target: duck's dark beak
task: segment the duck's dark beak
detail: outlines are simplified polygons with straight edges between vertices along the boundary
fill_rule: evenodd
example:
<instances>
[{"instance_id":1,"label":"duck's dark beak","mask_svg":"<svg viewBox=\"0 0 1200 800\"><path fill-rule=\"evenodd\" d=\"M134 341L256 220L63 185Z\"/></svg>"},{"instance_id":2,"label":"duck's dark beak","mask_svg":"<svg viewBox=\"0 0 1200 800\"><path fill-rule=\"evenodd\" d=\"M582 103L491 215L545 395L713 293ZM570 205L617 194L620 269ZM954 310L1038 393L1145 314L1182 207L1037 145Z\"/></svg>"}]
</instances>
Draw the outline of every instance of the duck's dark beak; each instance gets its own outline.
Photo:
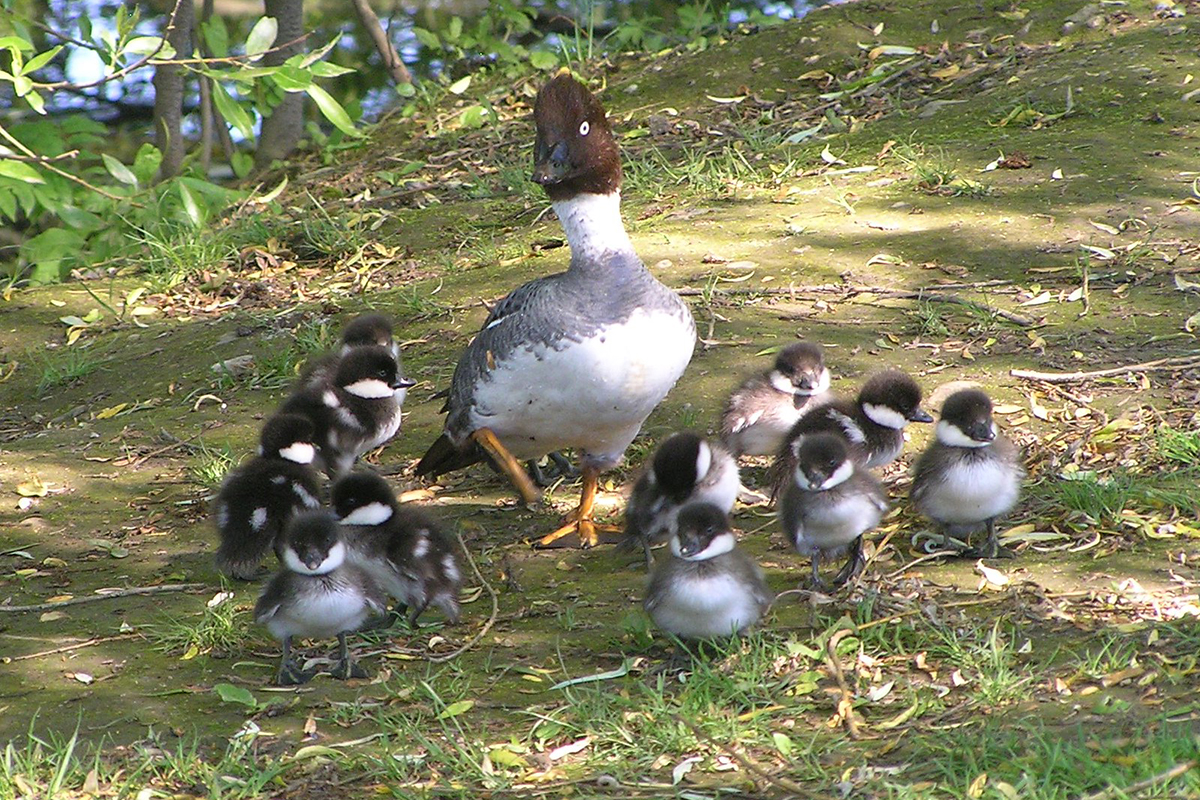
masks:
<instances>
[{"instance_id":1,"label":"duck's dark beak","mask_svg":"<svg viewBox=\"0 0 1200 800\"><path fill-rule=\"evenodd\" d=\"M919 407L913 411L909 418L910 422L931 423L934 421L932 416Z\"/></svg>"},{"instance_id":2,"label":"duck's dark beak","mask_svg":"<svg viewBox=\"0 0 1200 800\"><path fill-rule=\"evenodd\" d=\"M992 426L990 422L977 422L971 426L967 433L970 438L979 442L992 442L995 438L995 434Z\"/></svg>"},{"instance_id":3,"label":"duck's dark beak","mask_svg":"<svg viewBox=\"0 0 1200 800\"><path fill-rule=\"evenodd\" d=\"M403 377L398 377L389 387L397 390L410 388L416 384L416 381Z\"/></svg>"},{"instance_id":4,"label":"duck's dark beak","mask_svg":"<svg viewBox=\"0 0 1200 800\"><path fill-rule=\"evenodd\" d=\"M304 564L310 569L314 570L319 567L324 560L322 555L315 553L309 553L304 560Z\"/></svg>"},{"instance_id":5,"label":"duck's dark beak","mask_svg":"<svg viewBox=\"0 0 1200 800\"><path fill-rule=\"evenodd\" d=\"M531 177L534 182L543 186L560 183L568 176L570 169L568 149L565 141L560 141L551 148L539 147L535 157L535 166Z\"/></svg>"}]
</instances>

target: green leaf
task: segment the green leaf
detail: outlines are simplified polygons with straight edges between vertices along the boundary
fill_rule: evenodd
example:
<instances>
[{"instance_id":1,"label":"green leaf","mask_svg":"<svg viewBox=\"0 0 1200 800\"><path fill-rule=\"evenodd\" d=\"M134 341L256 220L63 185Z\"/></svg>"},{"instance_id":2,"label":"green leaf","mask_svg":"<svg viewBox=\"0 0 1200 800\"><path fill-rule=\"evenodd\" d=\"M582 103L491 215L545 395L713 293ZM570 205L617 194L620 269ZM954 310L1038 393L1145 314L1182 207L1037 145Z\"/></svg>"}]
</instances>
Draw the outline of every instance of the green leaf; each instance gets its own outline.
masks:
<instances>
[{"instance_id":1,"label":"green leaf","mask_svg":"<svg viewBox=\"0 0 1200 800\"><path fill-rule=\"evenodd\" d=\"M192 194L181 181L178 185L184 208L188 218L194 227L198 228L202 226L204 219L204 215Z\"/></svg>"},{"instance_id":2,"label":"green leaf","mask_svg":"<svg viewBox=\"0 0 1200 800\"><path fill-rule=\"evenodd\" d=\"M245 139L250 140L254 138L252 122L247 112L233 99L219 82L214 81L212 95L219 113L242 134Z\"/></svg>"},{"instance_id":3,"label":"green leaf","mask_svg":"<svg viewBox=\"0 0 1200 800\"><path fill-rule=\"evenodd\" d=\"M280 196L288 184L288 177L285 175L279 184L273 189L261 197L254 198L254 202L261 204L265 204L273 201Z\"/></svg>"},{"instance_id":4,"label":"green leaf","mask_svg":"<svg viewBox=\"0 0 1200 800\"><path fill-rule=\"evenodd\" d=\"M320 77L334 77L354 72L356 70L342 66L323 61L313 63L309 68L313 76Z\"/></svg>"},{"instance_id":5,"label":"green leaf","mask_svg":"<svg viewBox=\"0 0 1200 800\"><path fill-rule=\"evenodd\" d=\"M0 48L10 48L19 52L23 51L27 52L31 52L35 50L35 46L28 40L18 36L9 35L0 37Z\"/></svg>"},{"instance_id":6,"label":"green leaf","mask_svg":"<svg viewBox=\"0 0 1200 800\"><path fill-rule=\"evenodd\" d=\"M132 169L140 184L149 185L158 173L162 159L162 155L158 148L149 142L145 142L140 147L134 159Z\"/></svg>"},{"instance_id":7,"label":"green leaf","mask_svg":"<svg viewBox=\"0 0 1200 800\"><path fill-rule=\"evenodd\" d=\"M341 34L339 33L328 43L322 47L309 53L303 57L298 65L302 68L307 68L324 58L340 40Z\"/></svg>"},{"instance_id":8,"label":"green leaf","mask_svg":"<svg viewBox=\"0 0 1200 800\"><path fill-rule=\"evenodd\" d=\"M253 168L253 157L246 153L241 151L236 151L230 160L231 167L232 167L236 176L243 179Z\"/></svg>"},{"instance_id":9,"label":"green leaf","mask_svg":"<svg viewBox=\"0 0 1200 800\"><path fill-rule=\"evenodd\" d=\"M0 176L12 178L31 184L42 184L46 182L39 173L30 165L23 162L8 160L0 160Z\"/></svg>"},{"instance_id":10,"label":"green leaf","mask_svg":"<svg viewBox=\"0 0 1200 800\"><path fill-rule=\"evenodd\" d=\"M153 54L155 58L168 59L172 58L176 55L174 49L161 36L143 36L134 38L125 44L122 52L145 57Z\"/></svg>"},{"instance_id":11,"label":"green leaf","mask_svg":"<svg viewBox=\"0 0 1200 800\"><path fill-rule=\"evenodd\" d=\"M39 114L45 114L45 102L43 97L36 91L31 91L24 96L25 100L33 110Z\"/></svg>"},{"instance_id":12,"label":"green leaf","mask_svg":"<svg viewBox=\"0 0 1200 800\"><path fill-rule=\"evenodd\" d=\"M324 116L336 127L349 136L359 137L363 134L354 128L353 124L345 110L337 101L318 85L312 83L305 91L313 99Z\"/></svg>"},{"instance_id":13,"label":"green leaf","mask_svg":"<svg viewBox=\"0 0 1200 800\"><path fill-rule=\"evenodd\" d=\"M283 90L289 92L300 92L306 90L312 82L312 75L308 70L282 65L270 78Z\"/></svg>"},{"instance_id":14,"label":"green leaf","mask_svg":"<svg viewBox=\"0 0 1200 800\"><path fill-rule=\"evenodd\" d=\"M37 55L28 61L22 69L22 74L29 74L39 69L46 64L58 54L63 48L62 44Z\"/></svg>"},{"instance_id":15,"label":"green leaf","mask_svg":"<svg viewBox=\"0 0 1200 800\"><path fill-rule=\"evenodd\" d=\"M213 686L214 692L218 695L222 702L231 703L236 703L248 706L252 708L257 707L258 703L253 694L247 689L227 683L220 683Z\"/></svg>"},{"instance_id":16,"label":"green leaf","mask_svg":"<svg viewBox=\"0 0 1200 800\"><path fill-rule=\"evenodd\" d=\"M460 116L460 123L463 127L470 128L478 128L482 127L486 119L488 111L484 106L478 105L474 105L464 109Z\"/></svg>"},{"instance_id":17,"label":"green leaf","mask_svg":"<svg viewBox=\"0 0 1200 800\"><path fill-rule=\"evenodd\" d=\"M404 83L402 84L398 84L394 87L397 94L401 97L405 97L407 98L415 96L416 90L412 83Z\"/></svg>"},{"instance_id":18,"label":"green leaf","mask_svg":"<svg viewBox=\"0 0 1200 800\"><path fill-rule=\"evenodd\" d=\"M794 749L794 745L791 739L786 734L775 732L771 735L776 749L785 757L790 757Z\"/></svg>"},{"instance_id":19,"label":"green leaf","mask_svg":"<svg viewBox=\"0 0 1200 800\"><path fill-rule=\"evenodd\" d=\"M457 42L462 35L463 27L463 21L460 17L454 16L450 21L446 35L447 42Z\"/></svg>"},{"instance_id":20,"label":"green leaf","mask_svg":"<svg viewBox=\"0 0 1200 800\"><path fill-rule=\"evenodd\" d=\"M539 50L530 53L530 63L535 69L542 70L548 70L558 66L558 58L556 54L552 52L544 50Z\"/></svg>"},{"instance_id":21,"label":"green leaf","mask_svg":"<svg viewBox=\"0 0 1200 800\"><path fill-rule=\"evenodd\" d=\"M138 179L130 169L113 156L107 153L102 153L102 158L105 166L109 173L117 180L131 186L138 186Z\"/></svg>"},{"instance_id":22,"label":"green leaf","mask_svg":"<svg viewBox=\"0 0 1200 800\"><path fill-rule=\"evenodd\" d=\"M456 95L462 95L469 87L472 79L470 75L467 75L451 84L448 88L449 92Z\"/></svg>"},{"instance_id":23,"label":"green leaf","mask_svg":"<svg viewBox=\"0 0 1200 800\"><path fill-rule=\"evenodd\" d=\"M25 75L15 75L12 80L15 92L20 97L29 94L33 88L33 81Z\"/></svg>"},{"instance_id":24,"label":"green leaf","mask_svg":"<svg viewBox=\"0 0 1200 800\"><path fill-rule=\"evenodd\" d=\"M432 49L441 49L441 44L437 35L426 29L419 27L414 27L412 30L414 35L421 44L426 47Z\"/></svg>"},{"instance_id":25,"label":"green leaf","mask_svg":"<svg viewBox=\"0 0 1200 800\"><path fill-rule=\"evenodd\" d=\"M222 58L229 55L228 31L223 19L219 16L215 15L201 26L202 33L209 50L213 56Z\"/></svg>"},{"instance_id":26,"label":"green leaf","mask_svg":"<svg viewBox=\"0 0 1200 800\"><path fill-rule=\"evenodd\" d=\"M276 39L278 31L278 24L276 19L265 15L257 21L248 36L245 46L246 55L255 61L272 46Z\"/></svg>"},{"instance_id":27,"label":"green leaf","mask_svg":"<svg viewBox=\"0 0 1200 800\"><path fill-rule=\"evenodd\" d=\"M454 717L462 714L471 709L475 704L475 700L462 700L449 705L437 715L436 719L444 719Z\"/></svg>"},{"instance_id":28,"label":"green leaf","mask_svg":"<svg viewBox=\"0 0 1200 800\"><path fill-rule=\"evenodd\" d=\"M55 283L66 277L83 249L86 240L77 232L63 228L51 228L26 241L21 245L20 253L33 267L30 277L31 282L36 284Z\"/></svg>"}]
</instances>

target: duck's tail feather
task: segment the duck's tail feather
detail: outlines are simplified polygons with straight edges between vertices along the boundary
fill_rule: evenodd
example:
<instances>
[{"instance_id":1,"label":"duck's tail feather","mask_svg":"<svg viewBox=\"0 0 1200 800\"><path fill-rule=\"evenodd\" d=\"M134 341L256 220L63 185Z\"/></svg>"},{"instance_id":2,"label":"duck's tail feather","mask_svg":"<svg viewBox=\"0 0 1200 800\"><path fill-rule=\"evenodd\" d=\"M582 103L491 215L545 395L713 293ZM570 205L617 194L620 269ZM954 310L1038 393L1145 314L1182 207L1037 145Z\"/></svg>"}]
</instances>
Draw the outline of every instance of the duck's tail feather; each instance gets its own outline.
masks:
<instances>
[{"instance_id":1,"label":"duck's tail feather","mask_svg":"<svg viewBox=\"0 0 1200 800\"><path fill-rule=\"evenodd\" d=\"M415 471L417 475L435 477L486 460L486 456L482 448L472 440L463 448L456 447L444 432L431 446L418 463Z\"/></svg>"}]
</instances>

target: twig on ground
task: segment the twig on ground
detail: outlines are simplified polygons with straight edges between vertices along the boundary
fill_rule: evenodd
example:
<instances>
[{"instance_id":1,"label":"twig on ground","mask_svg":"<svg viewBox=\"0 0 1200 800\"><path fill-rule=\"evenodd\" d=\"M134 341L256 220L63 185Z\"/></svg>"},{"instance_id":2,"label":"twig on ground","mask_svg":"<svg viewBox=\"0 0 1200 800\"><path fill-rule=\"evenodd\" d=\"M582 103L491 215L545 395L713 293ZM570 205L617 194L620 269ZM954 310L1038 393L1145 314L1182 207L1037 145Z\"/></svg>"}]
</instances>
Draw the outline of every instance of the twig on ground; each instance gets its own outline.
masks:
<instances>
[{"instance_id":1,"label":"twig on ground","mask_svg":"<svg viewBox=\"0 0 1200 800\"><path fill-rule=\"evenodd\" d=\"M1066 383L1089 380L1095 378L1113 377L1137 372L1166 371L1200 367L1200 353L1187 356L1169 357L1146 362L1099 370L1064 373L1052 373L1029 370L1013 369L1009 371L1011 375L1018 378L1041 381L1048 383Z\"/></svg>"},{"instance_id":2,"label":"twig on ground","mask_svg":"<svg viewBox=\"0 0 1200 800\"><path fill-rule=\"evenodd\" d=\"M843 629L835 632L829 639L826 646L827 654L826 660L837 682L841 695L837 707L838 714L845 722L848 733L852 739L857 740L864 738L859 728L853 706L854 695L849 686L836 651L837 644L842 638L855 632L850 629Z\"/></svg>"},{"instance_id":3,"label":"twig on ground","mask_svg":"<svg viewBox=\"0 0 1200 800\"><path fill-rule=\"evenodd\" d=\"M157 586L135 587L126 589L107 591L105 593L74 598L67 600L22 606L0 605L0 612L31 612L51 610L69 606L111 599L116 599L126 597L190 591L205 588L206 584L200 583L188 583Z\"/></svg>"},{"instance_id":4,"label":"twig on ground","mask_svg":"<svg viewBox=\"0 0 1200 800\"><path fill-rule=\"evenodd\" d=\"M432 663L443 663L455 659L476 645L488 632L495 623L498 616L498 596L495 590L482 574L469 550L458 531L455 531L455 535L464 554L474 573L490 596L492 608L489 617L483 626L471 639L455 650L450 653L428 657L427 660Z\"/></svg>"},{"instance_id":5,"label":"twig on ground","mask_svg":"<svg viewBox=\"0 0 1200 800\"><path fill-rule=\"evenodd\" d=\"M801 796L811 798L817 795L789 779L770 773L730 746L712 738L692 722L671 711L670 715L676 722L685 726L698 738L727 754L739 763L749 772L772 785Z\"/></svg>"},{"instance_id":6,"label":"twig on ground","mask_svg":"<svg viewBox=\"0 0 1200 800\"><path fill-rule=\"evenodd\" d=\"M99 637L68 645L40 652L11 657L7 661L18 661L39 658L76 650L104 643L132 638L136 638L139 634L128 633L106 637Z\"/></svg>"}]
</instances>

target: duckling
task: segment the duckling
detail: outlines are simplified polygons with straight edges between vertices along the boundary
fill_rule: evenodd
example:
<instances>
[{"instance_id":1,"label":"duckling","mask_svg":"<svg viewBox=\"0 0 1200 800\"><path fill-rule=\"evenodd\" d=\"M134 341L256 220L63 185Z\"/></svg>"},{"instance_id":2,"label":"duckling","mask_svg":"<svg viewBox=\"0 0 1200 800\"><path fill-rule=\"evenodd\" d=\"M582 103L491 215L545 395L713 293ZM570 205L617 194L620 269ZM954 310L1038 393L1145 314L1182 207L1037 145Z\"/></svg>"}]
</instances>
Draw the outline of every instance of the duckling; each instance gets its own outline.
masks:
<instances>
[{"instance_id":1,"label":"duckling","mask_svg":"<svg viewBox=\"0 0 1200 800\"><path fill-rule=\"evenodd\" d=\"M990 398L982 390L968 389L953 393L944 401L934 439L915 464L910 496L918 511L941 527L944 543L948 545L950 536L967 542L970 533L983 526L988 537L982 547L964 550L961 554L972 557L1012 556L1011 552L999 546L995 531L995 519L1011 510L1017 502L1025 473L1016 447L995 428Z\"/></svg>"},{"instance_id":2,"label":"duckling","mask_svg":"<svg viewBox=\"0 0 1200 800\"><path fill-rule=\"evenodd\" d=\"M753 559L736 548L736 539L725 512L711 503L690 503L679 511L670 542L672 557L657 566L650 576L644 608L659 629L685 639L702 639L735 635L757 622L773 600L760 569Z\"/></svg>"},{"instance_id":3,"label":"duckling","mask_svg":"<svg viewBox=\"0 0 1200 800\"><path fill-rule=\"evenodd\" d=\"M360 566L390 595L408 609L408 622L413 625L430 604L441 610L450 622L456 622L460 614L459 595L462 583L461 572L453 545L434 518L422 509L400 505L385 480L374 472L358 471L341 478L332 489L332 508L341 522L350 563Z\"/></svg>"},{"instance_id":4,"label":"duckling","mask_svg":"<svg viewBox=\"0 0 1200 800\"><path fill-rule=\"evenodd\" d=\"M738 465L726 447L718 442L709 442L694 433L674 433L659 446L650 465L636 483L625 509L625 537L622 547L627 550L640 543L644 551L647 568L652 564L651 545L667 539L673 531L677 514L684 505L695 502L711 503L727 514L735 503L740 485Z\"/></svg>"},{"instance_id":5,"label":"duckling","mask_svg":"<svg viewBox=\"0 0 1200 800\"><path fill-rule=\"evenodd\" d=\"M931 423L934 419L920 407L922 392L917 383L908 375L897 370L887 370L873 375L865 382L854 401L833 400L801 418L792 428L771 469L774 498L790 482L795 466L795 440L817 433L833 433L845 439L850 456L861 466L870 469L887 466L901 454L904 442L903 430L909 422Z\"/></svg>"},{"instance_id":6,"label":"duckling","mask_svg":"<svg viewBox=\"0 0 1200 800\"><path fill-rule=\"evenodd\" d=\"M539 278L514 290L491 310L486 322L460 358L452 380L444 432L419 462L416 474L435 476L490 457L530 504L540 495L518 460L536 459L553 451L574 447L581 455L583 485L579 504L561 527L538 541L542 547L574 533L584 548L600 543L592 517L600 473L617 465L647 417L675 384L691 359L697 333L689 307L678 295L654 277L636 254L622 221L620 207L621 166L619 150L601 103L565 69L544 84L533 106L536 132L534 180L546 190L571 247L571 261L566 272Z\"/></svg>"},{"instance_id":7,"label":"duckling","mask_svg":"<svg viewBox=\"0 0 1200 800\"><path fill-rule=\"evenodd\" d=\"M336 371L340 359L355 347L372 346L379 346L389 350L400 366L401 362L399 346L394 340L392 322L387 316L375 313L358 315L348 323L342 331L341 342L338 350L322 355L306 365L299 382L301 385L320 384L331 380ZM399 402L403 402L404 396L398 395ZM406 393L407 389L403 388L396 391Z\"/></svg>"},{"instance_id":8,"label":"duckling","mask_svg":"<svg viewBox=\"0 0 1200 800\"><path fill-rule=\"evenodd\" d=\"M747 380L731 394L722 417L721 426L722 439L735 455L773 455L779 452L790 429L801 417L834 398L829 390L831 377L824 363L823 349L816 343L799 342L787 346L778 352L772 369Z\"/></svg>"},{"instance_id":9,"label":"duckling","mask_svg":"<svg viewBox=\"0 0 1200 800\"><path fill-rule=\"evenodd\" d=\"M302 414L314 424L318 456L314 463L334 479L348 472L360 455L383 445L399 431L402 415L397 392L413 386L414 382L403 377L390 351L377 345L352 347L340 360L331 379L314 384L302 385L281 405L281 412Z\"/></svg>"},{"instance_id":10,"label":"duckling","mask_svg":"<svg viewBox=\"0 0 1200 800\"><path fill-rule=\"evenodd\" d=\"M216 496L213 514L220 540L215 559L218 569L224 574L240 580L251 580L288 521L296 511L318 507L320 490L317 473L310 467L314 457L313 426L306 417L289 414L279 414L269 419L262 428L258 455L226 477Z\"/></svg>"},{"instance_id":11,"label":"duckling","mask_svg":"<svg viewBox=\"0 0 1200 800\"><path fill-rule=\"evenodd\" d=\"M857 575L864 565L861 542L863 534L877 526L887 508L885 491L876 477L856 464L843 437L828 433L818 433L803 437L792 444L795 466L779 507L778 516L784 532L800 555L811 557L813 585L821 589L828 588L819 573L820 561L848 553L848 559L834 580L833 587L839 587Z\"/></svg>"},{"instance_id":12,"label":"duckling","mask_svg":"<svg viewBox=\"0 0 1200 800\"><path fill-rule=\"evenodd\" d=\"M339 645L339 661L330 674L339 679L368 677L366 671L350 659L346 635L362 626L369 616L386 613L386 595L364 570L345 561L346 551L335 518L327 510L303 511L293 517L285 529L279 547L283 568L267 583L255 606L255 621L265 626L282 644L282 655L277 677L278 685L294 685L307 682L314 673L299 668L291 659L292 637L324 638L336 635Z\"/></svg>"}]
</instances>

